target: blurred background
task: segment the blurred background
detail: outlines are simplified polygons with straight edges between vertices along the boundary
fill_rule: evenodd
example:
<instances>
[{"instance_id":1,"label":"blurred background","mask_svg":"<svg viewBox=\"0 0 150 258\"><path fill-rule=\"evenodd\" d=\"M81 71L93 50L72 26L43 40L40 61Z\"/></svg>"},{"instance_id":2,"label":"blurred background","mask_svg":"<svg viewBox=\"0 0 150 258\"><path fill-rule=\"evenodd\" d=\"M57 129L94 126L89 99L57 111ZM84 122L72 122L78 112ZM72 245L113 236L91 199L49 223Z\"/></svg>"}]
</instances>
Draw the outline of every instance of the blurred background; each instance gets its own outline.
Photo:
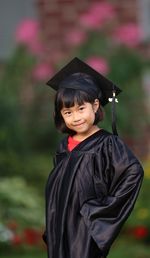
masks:
<instances>
[{"instance_id":1,"label":"blurred background","mask_svg":"<svg viewBox=\"0 0 150 258\"><path fill-rule=\"evenodd\" d=\"M84 0L80 1L74 0L12 0L0 0L0 7L0 257L8 257L39 258L46 257L46 248L40 237L44 228L44 190L47 177L52 168L52 161L56 146L63 136L54 128L53 119L53 108L54 92L46 84L47 80L67 62L75 56L79 57L105 76L114 81L124 92L118 96L117 113L117 122L119 134L135 153L141 161L145 171L144 183L133 213L125 225L119 237L113 245L109 258L124 258L128 257L137 258L148 258L150 254L150 204L149 200L150 178L150 139L149 135L150 127L150 41L150 0L128 0L124 1L114 0ZM110 104L105 108L105 119L101 126L111 131L110 115Z\"/></svg>"}]
</instances>

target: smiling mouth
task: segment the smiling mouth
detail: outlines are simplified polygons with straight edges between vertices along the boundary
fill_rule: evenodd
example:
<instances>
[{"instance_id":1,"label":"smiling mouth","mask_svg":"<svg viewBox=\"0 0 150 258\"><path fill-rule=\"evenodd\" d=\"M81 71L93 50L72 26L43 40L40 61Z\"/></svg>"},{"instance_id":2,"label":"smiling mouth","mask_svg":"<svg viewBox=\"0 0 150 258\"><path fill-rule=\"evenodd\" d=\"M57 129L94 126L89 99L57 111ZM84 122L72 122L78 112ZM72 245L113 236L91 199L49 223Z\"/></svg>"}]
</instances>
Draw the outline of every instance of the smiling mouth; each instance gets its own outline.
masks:
<instances>
[{"instance_id":1,"label":"smiling mouth","mask_svg":"<svg viewBox=\"0 0 150 258\"><path fill-rule=\"evenodd\" d=\"M73 126L77 127L83 125L84 123L84 122L79 124L73 125Z\"/></svg>"}]
</instances>

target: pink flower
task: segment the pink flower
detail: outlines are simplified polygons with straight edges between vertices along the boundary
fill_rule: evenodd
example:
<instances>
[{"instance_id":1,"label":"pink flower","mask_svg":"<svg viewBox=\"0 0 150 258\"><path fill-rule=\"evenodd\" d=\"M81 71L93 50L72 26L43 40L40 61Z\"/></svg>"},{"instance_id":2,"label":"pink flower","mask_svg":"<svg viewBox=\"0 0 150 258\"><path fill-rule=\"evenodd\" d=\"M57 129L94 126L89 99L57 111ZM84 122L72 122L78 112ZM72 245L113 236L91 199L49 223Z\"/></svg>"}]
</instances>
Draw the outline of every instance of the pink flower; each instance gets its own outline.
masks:
<instances>
[{"instance_id":1,"label":"pink flower","mask_svg":"<svg viewBox=\"0 0 150 258\"><path fill-rule=\"evenodd\" d=\"M37 64L34 68L32 74L34 79L38 81L42 81L47 79L53 74L53 70L52 66L47 63L39 63L41 64Z\"/></svg>"},{"instance_id":2,"label":"pink flower","mask_svg":"<svg viewBox=\"0 0 150 258\"><path fill-rule=\"evenodd\" d=\"M21 22L18 26L16 30L15 37L16 35L16 40L17 42L22 44L29 45L36 40L37 40L37 39L39 35L39 23L37 21L30 19L26 20L25 20Z\"/></svg>"},{"instance_id":3,"label":"pink flower","mask_svg":"<svg viewBox=\"0 0 150 258\"><path fill-rule=\"evenodd\" d=\"M19 25L16 30L15 37L16 37L16 41L17 43L25 45L27 47L28 51L35 55L42 55L44 51L44 48L41 41L40 36L40 31L39 24L38 22L34 20L28 19L29 20L25 20L21 23Z\"/></svg>"},{"instance_id":4,"label":"pink flower","mask_svg":"<svg viewBox=\"0 0 150 258\"><path fill-rule=\"evenodd\" d=\"M88 64L94 69L98 72L103 73L101 74L106 75L108 74L110 69L109 70L109 66L106 60L107 59L105 59L101 57L95 57L93 56L91 57L86 60L87 64Z\"/></svg>"},{"instance_id":5,"label":"pink flower","mask_svg":"<svg viewBox=\"0 0 150 258\"><path fill-rule=\"evenodd\" d=\"M129 47L133 47L137 46L140 42L142 34L141 33L139 26L133 23L127 23L129 24L122 25L115 30L113 34L114 41L118 42L116 43L121 43Z\"/></svg>"},{"instance_id":6,"label":"pink flower","mask_svg":"<svg viewBox=\"0 0 150 258\"><path fill-rule=\"evenodd\" d=\"M86 13L82 15L81 15L79 19L80 24L84 27L88 29L99 29L102 25L100 22L100 20L98 16L94 16L94 15L90 13Z\"/></svg>"},{"instance_id":7,"label":"pink flower","mask_svg":"<svg viewBox=\"0 0 150 258\"><path fill-rule=\"evenodd\" d=\"M97 2L92 4L90 9L87 12L80 16L79 21L82 26L88 29L97 29L101 28L104 24L104 23L109 21L113 18L114 18L116 14L114 8L112 4L104 2L99 3Z\"/></svg>"},{"instance_id":8,"label":"pink flower","mask_svg":"<svg viewBox=\"0 0 150 258\"><path fill-rule=\"evenodd\" d=\"M87 38L86 33L84 31L76 30L78 29L74 30L73 30L66 35L65 40L67 44L71 44L73 46L77 46L85 42Z\"/></svg>"},{"instance_id":9,"label":"pink flower","mask_svg":"<svg viewBox=\"0 0 150 258\"><path fill-rule=\"evenodd\" d=\"M98 1L97 3L93 3L91 7L90 12L94 15L98 16L101 21L106 21L111 19L115 17L116 16L116 12L114 6L112 4L104 2L99 3Z\"/></svg>"}]
</instances>

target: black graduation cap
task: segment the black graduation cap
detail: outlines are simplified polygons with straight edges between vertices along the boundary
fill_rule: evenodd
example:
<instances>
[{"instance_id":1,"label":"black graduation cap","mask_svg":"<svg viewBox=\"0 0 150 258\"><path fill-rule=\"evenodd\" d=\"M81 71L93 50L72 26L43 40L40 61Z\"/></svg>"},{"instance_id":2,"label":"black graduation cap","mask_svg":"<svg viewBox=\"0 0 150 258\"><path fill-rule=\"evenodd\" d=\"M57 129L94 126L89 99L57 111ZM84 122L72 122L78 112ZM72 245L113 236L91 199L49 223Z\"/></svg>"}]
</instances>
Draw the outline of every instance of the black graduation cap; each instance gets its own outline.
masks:
<instances>
[{"instance_id":1,"label":"black graduation cap","mask_svg":"<svg viewBox=\"0 0 150 258\"><path fill-rule=\"evenodd\" d=\"M77 89L84 90L88 87L92 88L94 90L98 90L101 94L101 96L100 101L102 106L105 106L108 102L112 102L112 124L113 134L117 134L115 118L115 102L117 102L116 95L118 95L121 91L114 83L106 78L84 62L79 59L79 58L75 57L46 83L56 91L60 89L61 88L72 88ZM87 80L82 78L82 74L87 75L89 75L92 80L92 81ZM73 80L72 75L77 74L78 72L78 76L75 76Z\"/></svg>"}]
</instances>

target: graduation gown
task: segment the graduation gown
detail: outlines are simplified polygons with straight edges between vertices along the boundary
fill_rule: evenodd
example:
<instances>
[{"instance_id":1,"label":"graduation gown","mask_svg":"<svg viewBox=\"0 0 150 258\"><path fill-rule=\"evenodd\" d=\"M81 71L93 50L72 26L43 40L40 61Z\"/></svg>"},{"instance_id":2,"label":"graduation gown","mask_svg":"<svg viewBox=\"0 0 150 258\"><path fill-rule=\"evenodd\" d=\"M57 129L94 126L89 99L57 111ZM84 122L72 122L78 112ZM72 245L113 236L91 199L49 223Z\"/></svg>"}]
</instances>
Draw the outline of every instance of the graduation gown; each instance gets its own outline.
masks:
<instances>
[{"instance_id":1,"label":"graduation gown","mask_svg":"<svg viewBox=\"0 0 150 258\"><path fill-rule=\"evenodd\" d=\"M70 153L67 148L67 143L68 137L65 137L61 142L55 158L55 165L49 176L46 187L46 229L43 238L47 245L48 255L49 258L95 258L106 257L112 244L119 232L123 224L128 217L132 210L139 192L143 176L143 170L139 162L129 149L118 136L115 136L102 129L80 142Z\"/></svg>"}]
</instances>

